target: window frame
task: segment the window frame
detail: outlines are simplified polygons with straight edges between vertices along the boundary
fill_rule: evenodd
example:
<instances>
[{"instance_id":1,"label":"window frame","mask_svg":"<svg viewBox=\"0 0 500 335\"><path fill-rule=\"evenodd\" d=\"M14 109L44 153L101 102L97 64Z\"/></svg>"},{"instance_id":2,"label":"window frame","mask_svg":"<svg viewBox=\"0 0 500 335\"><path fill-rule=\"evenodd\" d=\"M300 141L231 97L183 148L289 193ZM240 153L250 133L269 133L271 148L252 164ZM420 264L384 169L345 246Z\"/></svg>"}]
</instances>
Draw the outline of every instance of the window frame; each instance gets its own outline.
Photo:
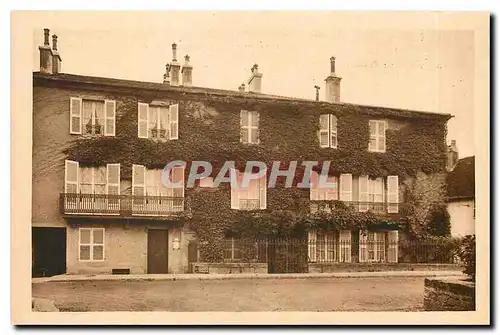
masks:
<instances>
[{"instance_id":1,"label":"window frame","mask_svg":"<svg viewBox=\"0 0 500 335\"><path fill-rule=\"evenodd\" d=\"M369 136L368 151L371 152L385 153L387 150L387 142L386 138L387 124L386 120L369 120ZM379 132L380 124L384 124L384 133L382 136ZM384 150L380 150L379 147L380 142L382 137L383 137L384 146ZM376 133L372 134L371 129L371 123L375 123L375 132ZM372 149L370 145L372 139L375 139L375 149Z\"/></svg>"},{"instance_id":2,"label":"window frame","mask_svg":"<svg viewBox=\"0 0 500 335\"><path fill-rule=\"evenodd\" d=\"M241 172L236 169L231 169L230 172L232 174L236 174L235 178L238 184L235 188L231 184L231 208L239 210L263 210L267 208L267 168L266 170L266 174L258 180L254 179L250 179L250 183L257 183L258 189L254 192L258 194L258 199L242 198L241 196L242 192L238 180L240 175L242 181L246 172ZM259 203L258 208L243 208L240 204L240 200L258 200ZM249 187L245 189L248 195L249 191L250 185L254 185L249 183Z\"/></svg>"},{"instance_id":3,"label":"window frame","mask_svg":"<svg viewBox=\"0 0 500 335\"><path fill-rule=\"evenodd\" d=\"M338 147L338 119L336 115L330 114L320 114L319 119L320 124L320 128L318 132L318 137L320 148L328 148L337 149ZM327 133L328 142L326 145L322 145L321 140L321 134L325 132L326 131ZM327 127L325 128L321 128L321 117L324 116L328 116L327 121ZM334 137L335 135L335 145L333 145L332 140L333 135ZM332 126L335 124L335 127ZM335 120L335 122L332 121Z\"/></svg>"},{"instance_id":4,"label":"window frame","mask_svg":"<svg viewBox=\"0 0 500 335\"><path fill-rule=\"evenodd\" d=\"M260 135L259 131L260 121L260 113L257 111L241 110L240 113L240 143L251 145L256 145L260 144ZM248 130L247 131L247 142L243 142L242 130L244 129ZM247 114L247 126L243 125L243 113L246 112ZM252 125L253 119L254 119L252 115L256 114L257 118L257 125L255 126ZM252 132L256 133L257 142L252 142Z\"/></svg>"},{"instance_id":5,"label":"window frame","mask_svg":"<svg viewBox=\"0 0 500 335\"><path fill-rule=\"evenodd\" d=\"M151 104L140 102L138 102L137 109L137 121L138 127L137 132L138 138L143 138L151 140L165 141L178 140L179 138L179 104L177 103L168 105L168 106L157 104ZM151 108L157 109L156 116L156 129L163 129L166 133L168 130L168 136L162 137L152 137L151 135L150 118ZM161 128L161 116L164 112L166 116L166 123L165 128ZM146 136L142 135L141 137L141 123L146 122ZM141 119L141 108L145 108L146 117ZM174 137L172 130L175 126L175 135ZM175 112L175 118L174 122L172 116Z\"/></svg>"},{"instance_id":6,"label":"window frame","mask_svg":"<svg viewBox=\"0 0 500 335\"><path fill-rule=\"evenodd\" d=\"M106 260L105 253L106 250L105 245L105 228L97 227L79 227L78 236L78 262L103 262ZM94 246L102 246L103 251L103 255L102 259L94 259ZM94 231L97 231L101 229L103 238L102 243L94 243ZM89 246L89 259L81 259L81 246ZM90 238L89 243L82 243L81 241L82 231L90 231Z\"/></svg>"}]
</instances>

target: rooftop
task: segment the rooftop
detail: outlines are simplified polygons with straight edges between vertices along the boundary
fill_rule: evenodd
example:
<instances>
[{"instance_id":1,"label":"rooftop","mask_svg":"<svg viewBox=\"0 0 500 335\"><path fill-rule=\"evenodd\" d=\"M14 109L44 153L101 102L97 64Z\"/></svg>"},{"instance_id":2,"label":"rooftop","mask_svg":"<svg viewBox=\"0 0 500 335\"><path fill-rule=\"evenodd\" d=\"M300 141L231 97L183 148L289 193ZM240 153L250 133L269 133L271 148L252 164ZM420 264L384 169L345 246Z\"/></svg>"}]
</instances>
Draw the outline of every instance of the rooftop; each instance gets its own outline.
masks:
<instances>
[{"instance_id":1,"label":"rooftop","mask_svg":"<svg viewBox=\"0 0 500 335\"><path fill-rule=\"evenodd\" d=\"M473 156L460 159L454 169L447 176L446 182L447 184L447 195L450 200L469 199L475 197L475 157Z\"/></svg>"},{"instance_id":2,"label":"rooftop","mask_svg":"<svg viewBox=\"0 0 500 335\"><path fill-rule=\"evenodd\" d=\"M334 103L309 99L282 96L260 93L246 92L193 86L189 87L177 86L172 86L161 83L148 82L111 78L88 76L64 73L52 74L46 74L38 72L33 72L33 82L35 86L39 85L50 84L61 86L73 86L86 88L115 89L121 89L121 91L132 90L132 91L141 90L160 92L178 92L182 93L217 96L249 98L261 100L288 101L309 104L330 105L334 104L344 109L360 108L367 112L377 113L403 117L435 118L447 120L454 116L448 114L434 113L422 111L385 107L355 104L342 102Z\"/></svg>"}]
</instances>

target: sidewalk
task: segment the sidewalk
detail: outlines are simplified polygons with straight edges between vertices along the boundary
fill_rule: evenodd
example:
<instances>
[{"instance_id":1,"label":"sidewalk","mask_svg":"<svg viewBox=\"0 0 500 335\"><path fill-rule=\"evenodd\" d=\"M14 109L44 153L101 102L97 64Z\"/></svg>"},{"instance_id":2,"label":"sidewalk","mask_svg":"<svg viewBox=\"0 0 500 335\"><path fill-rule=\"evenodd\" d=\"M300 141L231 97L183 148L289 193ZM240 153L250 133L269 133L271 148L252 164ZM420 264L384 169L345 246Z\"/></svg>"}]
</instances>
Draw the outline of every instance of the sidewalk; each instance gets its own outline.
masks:
<instances>
[{"instance_id":1,"label":"sidewalk","mask_svg":"<svg viewBox=\"0 0 500 335\"><path fill-rule=\"evenodd\" d=\"M334 273L302 273L280 274L152 274L130 275L113 275L109 274L95 275L59 275L51 277L41 278L33 278L31 283L62 282L89 281L165 281L188 280L214 280L237 279L292 279L315 278L356 278L379 277L431 277L454 276L464 276L461 271L382 271L380 272L356 272Z\"/></svg>"}]
</instances>

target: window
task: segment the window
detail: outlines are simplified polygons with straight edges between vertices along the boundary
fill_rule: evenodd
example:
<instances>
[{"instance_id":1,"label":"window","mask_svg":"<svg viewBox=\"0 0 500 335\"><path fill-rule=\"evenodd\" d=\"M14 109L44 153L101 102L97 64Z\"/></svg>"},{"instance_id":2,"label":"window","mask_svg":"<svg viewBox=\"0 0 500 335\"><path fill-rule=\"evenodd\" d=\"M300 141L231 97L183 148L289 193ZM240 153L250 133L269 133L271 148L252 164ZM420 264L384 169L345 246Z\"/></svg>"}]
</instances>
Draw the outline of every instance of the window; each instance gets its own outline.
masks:
<instances>
[{"instance_id":1,"label":"window","mask_svg":"<svg viewBox=\"0 0 500 335\"><path fill-rule=\"evenodd\" d=\"M359 176L359 211L362 212L369 210L378 211L376 212L384 211L385 194L384 179L380 178L372 179L365 175L366 176Z\"/></svg>"},{"instance_id":2,"label":"window","mask_svg":"<svg viewBox=\"0 0 500 335\"><path fill-rule=\"evenodd\" d=\"M234 238L229 238L224 241L224 260L227 261L236 261L241 260L242 256L242 246L240 241Z\"/></svg>"},{"instance_id":3,"label":"window","mask_svg":"<svg viewBox=\"0 0 500 335\"><path fill-rule=\"evenodd\" d=\"M141 165L133 165L132 180L132 195L135 197L133 202L136 210L140 212L143 210L150 212L158 211L158 215L164 212L177 211L182 211L184 208L184 187L179 188L167 187L163 181L163 169L147 169ZM171 176L171 182L175 184L180 183L184 183L184 167L174 167L170 170Z\"/></svg>"},{"instance_id":4,"label":"window","mask_svg":"<svg viewBox=\"0 0 500 335\"><path fill-rule=\"evenodd\" d=\"M149 105L145 103L138 103L138 138L146 138L164 140L173 140L178 139L178 115L179 105L175 104L168 106L161 106Z\"/></svg>"},{"instance_id":5,"label":"window","mask_svg":"<svg viewBox=\"0 0 500 335\"><path fill-rule=\"evenodd\" d=\"M359 246L360 262L398 262L398 230L382 232L364 232L360 231L359 240Z\"/></svg>"},{"instance_id":6,"label":"window","mask_svg":"<svg viewBox=\"0 0 500 335\"><path fill-rule=\"evenodd\" d=\"M105 254L104 243L105 235L104 237L105 229L103 228L79 228L79 261L103 261L105 258Z\"/></svg>"},{"instance_id":7,"label":"window","mask_svg":"<svg viewBox=\"0 0 500 335\"><path fill-rule=\"evenodd\" d=\"M386 152L386 122L377 120L370 120L369 123L370 138L369 147L369 151L376 152Z\"/></svg>"},{"instance_id":8,"label":"window","mask_svg":"<svg viewBox=\"0 0 500 335\"><path fill-rule=\"evenodd\" d=\"M96 135L115 136L116 103L112 100L105 100L101 101L97 100L84 100L80 98L70 97L70 134L81 134Z\"/></svg>"},{"instance_id":9,"label":"window","mask_svg":"<svg viewBox=\"0 0 500 335\"><path fill-rule=\"evenodd\" d=\"M236 174L237 185L231 185L231 208L236 209L245 210L266 209L266 205L267 179L265 175L259 179L250 179L247 187L242 186L244 174L236 170L231 170L231 172Z\"/></svg>"},{"instance_id":10,"label":"window","mask_svg":"<svg viewBox=\"0 0 500 335\"><path fill-rule=\"evenodd\" d=\"M109 210L119 210L120 180L120 164L108 164L105 166L92 167L82 166L77 162L65 160L65 207L67 211L72 212L72 211L79 212L83 211L95 214L104 213L109 213Z\"/></svg>"},{"instance_id":11,"label":"window","mask_svg":"<svg viewBox=\"0 0 500 335\"><path fill-rule=\"evenodd\" d=\"M382 177L373 179L366 176L359 176L359 205L358 207L360 212L364 212L370 210L376 212L384 212L386 199L387 199L387 213L398 213L398 201L399 195L398 176L387 176L387 184Z\"/></svg>"},{"instance_id":12,"label":"window","mask_svg":"<svg viewBox=\"0 0 500 335\"><path fill-rule=\"evenodd\" d=\"M310 200L339 200L339 189L338 185L339 181L337 176L329 176L325 179L328 184L328 187L322 187L319 183L320 174L315 171L311 171L311 177Z\"/></svg>"},{"instance_id":13,"label":"window","mask_svg":"<svg viewBox=\"0 0 500 335\"><path fill-rule=\"evenodd\" d=\"M253 144L259 144L259 113L255 111L251 111L241 110L240 115L240 140L242 143Z\"/></svg>"},{"instance_id":14,"label":"window","mask_svg":"<svg viewBox=\"0 0 500 335\"><path fill-rule=\"evenodd\" d=\"M116 195L120 194L120 164L108 164L105 166L92 167L80 166L78 162L67 160L65 162L65 193L76 194L112 194Z\"/></svg>"},{"instance_id":15,"label":"window","mask_svg":"<svg viewBox=\"0 0 500 335\"><path fill-rule=\"evenodd\" d=\"M337 118L335 115L327 114L321 114L320 117L320 124L319 137L320 147L325 148L337 148Z\"/></svg>"},{"instance_id":16,"label":"window","mask_svg":"<svg viewBox=\"0 0 500 335\"><path fill-rule=\"evenodd\" d=\"M342 230L338 232L338 237L335 232L317 231L309 231L308 236L308 256L309 262L351 262L351 232L347 230Z\"/></svg>"}]
</instances>

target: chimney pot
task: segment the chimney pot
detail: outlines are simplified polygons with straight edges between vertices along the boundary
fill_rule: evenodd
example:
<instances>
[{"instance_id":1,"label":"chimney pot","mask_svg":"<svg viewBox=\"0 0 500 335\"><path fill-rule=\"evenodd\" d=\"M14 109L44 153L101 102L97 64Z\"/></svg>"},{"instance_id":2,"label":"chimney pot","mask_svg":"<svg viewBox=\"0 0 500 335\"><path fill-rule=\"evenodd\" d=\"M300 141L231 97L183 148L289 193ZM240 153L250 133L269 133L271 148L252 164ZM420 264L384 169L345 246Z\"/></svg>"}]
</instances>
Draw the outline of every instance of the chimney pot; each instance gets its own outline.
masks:
<instances>
[{"instance_id":1,"label":"chimney pot","mask_svg":"<svg viewBox=\"0 0 500 335\"><path fill-rule=\"evenodd\" d=\"M330 59L330 69L331 73L325 80L326 84L325 97L326 102L340 102L340 83L342 78L336 76L335 71L335 57L332 56Z\"/></svg>"},{"instance_id":2,"label":"chimney pot","mask_svg":"<svg viewBox=\"0 0 500 335\"><path fill-rule=\"evenodd\" d=\"M177 61L177 45L178 44L174 43L172 45L172 54L173 56L172 61L175 61L173 62Z\"/></svg>"},{"instance_id":3,"label":"chimney pot","mask_svg":"<svg viewBox=\"0 0 500 335\"><path fill-rule=\"evenodd\" d=\"M314 87L316 91L316 101L319 101L319 93L320 87L317 85L314 86Z\"/></svg>"},{"instance_id":4,"label":"chimney pot","mask_svg":"<svg viewBox=\"0 0 500 335\"><path fill-rule=\"evenodd\" d=\"M334 76L335 72L335 57L332 56L330 59L331 74L333 74Z\"/></svg>"},{"instance_id":5,"label":"chimney pot","mask_svg":"<svg viewBox=\"0 0 500 335\"><path fill-rule=\"evenodd\" d=\"M177 61L177 44L174 42L172 45L172 60L170 63L170 68L169 66L170 72L170 85L175 86L179 86L180 82L180 65Z\"/></svg>"},{"instance_id":6,"label":"chimney pot","mask_svg":"<svg viewBox=\"0 0 500 335\"><path fill-rule=\"evenodd\" d=\"M52 34L53 50L56 51L57 51L57 40L58 36L54 34L53 36Z\"/></svg>"},{"instance_id":7,"label":"chimney pot","mask_svg":"<svg viewBox=\"0 0 500 335\"><path fill-rule=\"evenodd\" d=\"M41 46L39 46L40 62L40 72L47 74L53 74L54 69L53 62L60 59L58 55L54 57L55 52L57 55L57 51L53 51L50 46L49 40L50 34L50 30L46 28L44 30L44 44Z\"/></svg>"},{"instance_id":8,"label":"chimney pot","mask_svg":"<svg viewBox=\"0 0 500 335\"><path fill-rule=\"evenodd\" d=\"M49 41L50 30L47 28L45 28L44 31L44 45L46 46L50 46Z\"/></svg>"},{"instance_id":9,"label":"chimney pot","mask_svg":"<svg viewBox=\"0 0 500 335\"><path fill-rule=\"evenodd\" d=\"M188 87L192 86L192 71L193 67L189 64L190 58L190 56L189 55L185 55L185 63L183 66L181 71L182 75L182 85Z\"/></svg>"},{"instance_id":10,"label":"chimney pot","mask_svg":"<svg viewBox=\"0 0 500 335\"><path fill-rule=\"evenodd\" d=\"M248 81L249 88L249 92L258 93L262 92L261 91L261 79L263 75L263 74L258 72L258 65L256 64L255 63L251 69L251 75Z\"/></svg>"}]
</instances>

